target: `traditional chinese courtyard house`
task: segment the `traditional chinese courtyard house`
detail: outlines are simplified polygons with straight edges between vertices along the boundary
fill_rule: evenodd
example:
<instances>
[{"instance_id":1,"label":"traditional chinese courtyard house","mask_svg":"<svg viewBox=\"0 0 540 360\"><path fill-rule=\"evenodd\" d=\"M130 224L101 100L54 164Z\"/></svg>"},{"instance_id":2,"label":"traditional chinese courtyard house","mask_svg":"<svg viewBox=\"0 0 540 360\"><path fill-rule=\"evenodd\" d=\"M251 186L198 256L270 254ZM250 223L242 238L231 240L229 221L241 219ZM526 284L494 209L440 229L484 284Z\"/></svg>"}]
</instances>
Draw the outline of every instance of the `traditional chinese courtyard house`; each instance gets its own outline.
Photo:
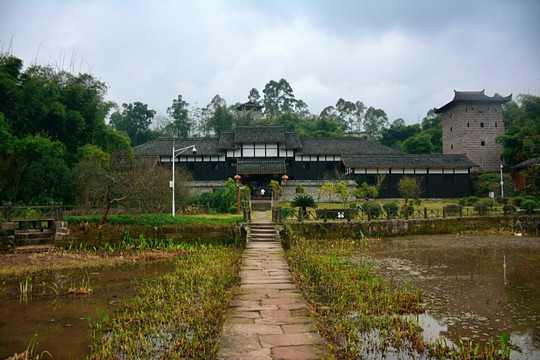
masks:
<instances>
[{"instance_id":1,"label":"traditional chinese courtyard house","mask_svg":"<svg viewBox=\"0 0 540 360\"><path fill-rule=\"evenodd\" d=\"M411 155L395 149L387 147L363 137L319 138L301 138L297 132L286 132L282 126L240 126L231 132L222 132L219 138L161 138L133 148L136 158L150 158L166 165L171 163L173 147L177 149L194 145L197 150L196 155L188 151L175 157L175 166L183 166L193 175L195 192L210 191L223 185L226 179L240 174L242 183L248 185L252 189L267 188L271 180L282 181L284 174L289 178L282 193L286 199L294 196L295 184L301 184L310 193L316 197L316 190L329 179L335 178L337 172L346 178L350 186L361 185L364 181L373 185L379 180L384 179L379 193L380 197L400 197L397 190L397 184L403 176L413 176L420 180L424 189L423 197L458 197L469 196L471 190L470 169L475 166L465 155Z\"/></svg>"}]
</instances>

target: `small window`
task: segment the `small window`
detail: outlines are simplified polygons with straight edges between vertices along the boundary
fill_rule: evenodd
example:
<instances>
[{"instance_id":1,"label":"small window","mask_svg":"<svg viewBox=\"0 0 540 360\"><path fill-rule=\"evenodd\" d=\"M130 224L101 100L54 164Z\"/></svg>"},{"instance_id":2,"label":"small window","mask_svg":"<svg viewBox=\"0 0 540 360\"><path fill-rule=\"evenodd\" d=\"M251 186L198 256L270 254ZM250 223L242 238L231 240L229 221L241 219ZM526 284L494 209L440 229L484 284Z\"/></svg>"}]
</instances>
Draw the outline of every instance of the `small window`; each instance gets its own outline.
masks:
<instances>
[{"instance_id":1,"label":"small window","mask_svg":"<svg viewBox=\"0 0 540 360\"><path fill-rule=\"evenodd\" d=\"M470 126L470 124L468 122L467 125L468 129Z\"/></svg>"},{"instance_id":2,"label":"small window","mask_svg":"<svg viewBox=\"0 0 540 360\"><path fill-rule=\"evenodd\" d=\"M453 130L453 128L451 126L450 129L451 133Z\"/></svg>"},{"instance_id":3,"label":"small window","mask_svg":"<svg viewBox=\"0 0 540 360\"><path fill-rule=\"evenodd\" d=\"M495 127L496 129L498 125L496 124L498 123L495 123Z\"/></svg>"},{"instance_id":4,"label":"small window","mask_svg":"<svg viewBox=\"0 0 540 360\"><path fill-rule=\"evenodd\" d=\"M481 129L482 128L484 127L484 123L482 121L480 124Z\"/></svg>"},{"instance_id":5,"label":"small window","mask_svg":"<svg viewBox=\"0 0 540 360\"><path fill-rule=\"evenodd\" d=\"M451 144L451 149L453 149L453 144Z\"/></svg>"},{"instance_id":6,"label":"small window","mask_svg":"<svg viewBox=\"0 0 540 360\"><path fill-rule=\"evenodd\" d=\"M485 146L485 141L481 141L481 146Z\"/></svg>"}]
</instances>

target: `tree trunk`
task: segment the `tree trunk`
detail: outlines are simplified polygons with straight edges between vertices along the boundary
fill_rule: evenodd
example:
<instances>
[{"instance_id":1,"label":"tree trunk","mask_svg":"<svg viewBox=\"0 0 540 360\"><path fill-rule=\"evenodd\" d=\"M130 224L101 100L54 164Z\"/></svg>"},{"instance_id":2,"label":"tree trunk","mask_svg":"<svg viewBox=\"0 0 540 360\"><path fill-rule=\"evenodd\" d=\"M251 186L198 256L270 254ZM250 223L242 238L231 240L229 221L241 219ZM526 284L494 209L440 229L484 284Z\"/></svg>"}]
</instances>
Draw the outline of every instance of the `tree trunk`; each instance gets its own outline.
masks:
<instances>
[{"instance_id":1,"label":"tree trunk","mask_svg":"<svg viewBox=\"0 0 540 360\"><path fill-rule=\"evenodd\" d=\"M111 206L112 206L113 201L108 201L105 207L104 212L103 212L99 222L98 225L103 225L106 223L108 214Z\"/></svg>"}]
</instances>

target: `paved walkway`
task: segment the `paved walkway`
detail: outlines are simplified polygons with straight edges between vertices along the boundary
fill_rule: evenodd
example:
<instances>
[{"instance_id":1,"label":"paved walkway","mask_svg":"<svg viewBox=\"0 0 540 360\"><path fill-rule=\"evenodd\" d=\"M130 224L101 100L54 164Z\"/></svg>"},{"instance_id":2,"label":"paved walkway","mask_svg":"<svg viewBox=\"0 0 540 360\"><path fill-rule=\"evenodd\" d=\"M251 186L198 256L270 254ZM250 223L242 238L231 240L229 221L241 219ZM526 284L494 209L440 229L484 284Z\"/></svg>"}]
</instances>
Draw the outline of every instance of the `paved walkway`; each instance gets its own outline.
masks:
<instances>
[{"instance_id":1,"label":"paved walkway","mask_svg":"<svg viewBox=\"0 0 540 360\"><path fill-rule=\"evenodd\" d=\"M271 359L322 359L328 356L329 352L306 308L305 301L292 280L277 233L272 223L264 220L265 212L255 213L245 252L243 254L242 267L240 272L241 284L234 298L230 303L230 308L225 322L218 356L219 360L240 359L262 360Z\"/></svg>"}]
</instances>

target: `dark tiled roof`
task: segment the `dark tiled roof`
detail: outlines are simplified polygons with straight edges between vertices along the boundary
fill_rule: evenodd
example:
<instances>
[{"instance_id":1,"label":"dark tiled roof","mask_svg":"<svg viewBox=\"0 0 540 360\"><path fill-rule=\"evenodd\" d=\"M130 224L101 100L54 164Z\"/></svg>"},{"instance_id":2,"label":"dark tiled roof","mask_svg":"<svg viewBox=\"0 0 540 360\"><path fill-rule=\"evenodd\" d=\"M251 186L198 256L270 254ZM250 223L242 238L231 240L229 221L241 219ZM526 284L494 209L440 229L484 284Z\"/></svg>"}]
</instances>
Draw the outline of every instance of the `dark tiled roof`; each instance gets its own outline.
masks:
<instances>
[{"instance_id":1,"label":"dark tiled roof","mask_svg":"<svg viewBox=\"0 0 540 360\"><path fill-rule=\"evenodd\" d=\"M405 168L419 167L420 168L469 168L477 166L472 162L463 154L404 154L398 155L384 155L380 154L364 155L347 154L342 156L342 160L345 166L353 168Z\"/></svg>"},{"instance_id":2,"label":"dark tiled roof","mask_svg":"<svg viewBox=\"0 0 540 360\"><path fill-rule=\"evenodd\" d=\"M246 103L236 106L236 109L240 111L243 110L244 110L248 111L253 109L258 110L263 108L263 105L258 104L251 101L246 102Z\"/></svg>"},{"instance_id":3,"label":"dark tiled roof","mask_svg":"<svg viewBox=\"0 0 540 360\"><path fill-rule=\"evenodd\" d=\"M236 128L234 140L235 143L268 143L285 142L285 134L283 126L238 126Z\"/></svg>"},{"instance_id":4,"label":"dark tiled roof","mask_svg":"<svg viewBox=\"0 0 540 360\"><path fill-rule=\"evenodd\" d=\"M302 144L300 138L299 133L295 132L286 132L285 135L286 141L283 147L281 148L292 149L298 149L302 148Z\"/></svg>"},{"instance_id":5,"label":"dark tiled roof","mask_svg":"<svg viewBox=\"0 0 540 360\"><path fill-rule=\"evenodd\" d=\"M237 160L237 174L263 174L286 173L286 165L284 159L277 159L275 160L266 160L262 161L258 160Z\"/></svg>"},{"instance_id":6,"label":"dark tiled roof","mask_svg":"<svg viewBox=\"0 0 540 360\"><path fill-rule=\"evenodd\" d=\"M404 152L388 147L365 138L351 137L343 137L339 138L301 138L302 147L299 153L306 155L320 155L324 154L331 155L354 154L405 154Z\"/></svg>"},{"instance_id":7,"label":"dark tiled roof","mask_svg":"<svg viewBox=\"0 0 540 360\"><path fill-rule=\"evenodd\" d=\"M219 149L233 149L237 148L235 145L234 141L235 133L233 132L222 132L220 136L218 145Z\"/></svg>"},{"instance_id":8,"label":"dark tiled roof","mask_svg":"<svg viewBox=\"0 0 540 360\"><path fill-rule=\"evenodd\" d=\"M160 138L140 145L133 148L134 155L138 157L153 156L168 155L172 154L173 142L173 138ZM197 155L219 155L218 146L218 140L211 138L178 138L174 139L174 149L178 149L189 146L195 145L197 151ZM183 155L192 155L191 150L187 150Z\"/></svg>"},{"instance_id":9,"label":"dark tiled roof","mask_svg":"<svg viewBox=\"0 0 540 360\"><path fill-rule=\"evenodd\" d=\"M512 166L512 169L519 169L529 167L530 165L535 166L540 166L540 157L536 157L536 158L529 159L522 162L516 165Z\"/></svg>"},{"instance_id":10,"label":"dark tiled roof","mask_svg":"<svg viewBox=\"0 0 540 360\"><path fill-rule=\"evenodd\" d=\"M472 102L476 103L478 102L491 103L502 104L507 102L511 100L512 94L508 96L504 97L497 95L490 97L485 94L485 90L479 91L458 91L454 90L455 95L453 100L442 107L434 110L437 113L441 113L451 108L455 104L461 102Z\"/></svg>"}]
</instances>

